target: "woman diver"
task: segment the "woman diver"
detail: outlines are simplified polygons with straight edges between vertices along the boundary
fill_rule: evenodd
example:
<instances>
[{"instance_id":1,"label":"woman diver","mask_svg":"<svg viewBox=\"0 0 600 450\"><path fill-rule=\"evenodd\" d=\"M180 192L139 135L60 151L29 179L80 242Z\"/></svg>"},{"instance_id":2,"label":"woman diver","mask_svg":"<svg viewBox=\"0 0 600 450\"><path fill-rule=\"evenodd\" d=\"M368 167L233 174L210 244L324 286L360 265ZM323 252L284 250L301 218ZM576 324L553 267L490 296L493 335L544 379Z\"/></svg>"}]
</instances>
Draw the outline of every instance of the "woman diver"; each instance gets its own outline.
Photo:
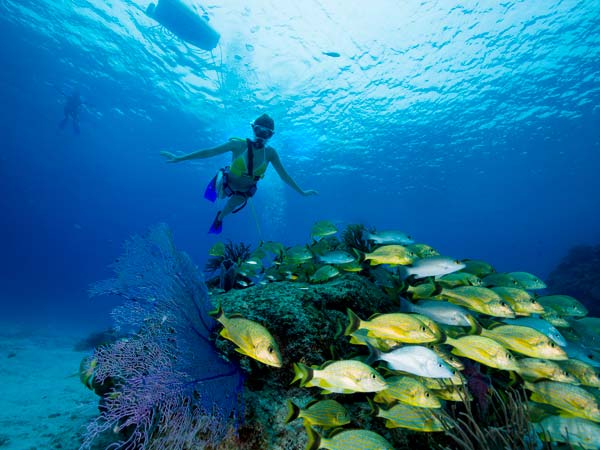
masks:
<instances>
[{"instance_id":1,"label":"woman diver","mask_svg":"<svg viewBox=\"0 0 600 450\"><path fill-rule=\"evenodd\" d=\"M164 151L160 153L172 163L196 159L207 158L229 152L233 153L231 165L221 169L208 185L204 194L207 199L213 202L218 198L228 197L228 201L222 211L218 212L208 232L216 235L222 231L222 221L228 214L237 212L245 206L249 198L255 194L257 189L257 182L264 177L269 164L272 164L281 179L298 193L304 196L317 195L318 191L301 189L284 168L277 152L273 147L265 145L274 133L274 121L269 115L263 114L251 124L255 139L247 139L233 138L224 144L216 147L197 151L186 155L178 156L172 153Z\"/></svg>"}]
</instances>

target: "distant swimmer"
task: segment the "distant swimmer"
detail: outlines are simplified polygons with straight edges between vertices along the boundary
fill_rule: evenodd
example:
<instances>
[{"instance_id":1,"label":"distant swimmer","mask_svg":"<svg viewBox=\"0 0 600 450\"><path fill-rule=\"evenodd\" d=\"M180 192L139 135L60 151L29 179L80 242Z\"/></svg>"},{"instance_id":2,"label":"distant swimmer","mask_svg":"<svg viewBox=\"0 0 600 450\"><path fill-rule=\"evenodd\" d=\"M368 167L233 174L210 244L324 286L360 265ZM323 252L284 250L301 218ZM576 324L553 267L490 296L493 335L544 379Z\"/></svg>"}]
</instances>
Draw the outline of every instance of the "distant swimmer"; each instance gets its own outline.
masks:
<instances>
[{"instance_id":1,"label":"distant swimmer","mask_svg":"<svg viewBox=\"0 0 600 450\"><path fill-rule=\"evenodd\" d=\"M64 129L70 117L72 121L73 130L76 134L80 134L79 119L79 115L80 109L85 103L82 99L79 91L75 90L71 95L66 95L63 91L58 91L66 97L66 100L63 111L64 111L64 116L59 124L59 128Z\"/></svg>"},{"instance_id":2,"label":"distant swimmer","mask_svg":"<svg viewBox=\"0 0 600 450\"><path fill-rule=\"evenodd\" d=\"M254 135L254 139L233 138L224 144L217 147L201 150L185 155L180 156L164 151L160 153L172 163L196 159L207 158L229 152L233 153L231 165L221 169L207 186L204 197L213 202L218 198L229 198L223 210L218 212L210 228L208 233L219 234L222 230L222 221L228 214L240 211L247 203L248 199L256 193L258 181L263 178L269 164L272 164L281 179L298 193L304 196L318 195L318 191L301 189L283 167L277 152L273 147L265 145L274 134L274 121L269 115L263 114L251 124Z\"/></svg>"}]
</instances>

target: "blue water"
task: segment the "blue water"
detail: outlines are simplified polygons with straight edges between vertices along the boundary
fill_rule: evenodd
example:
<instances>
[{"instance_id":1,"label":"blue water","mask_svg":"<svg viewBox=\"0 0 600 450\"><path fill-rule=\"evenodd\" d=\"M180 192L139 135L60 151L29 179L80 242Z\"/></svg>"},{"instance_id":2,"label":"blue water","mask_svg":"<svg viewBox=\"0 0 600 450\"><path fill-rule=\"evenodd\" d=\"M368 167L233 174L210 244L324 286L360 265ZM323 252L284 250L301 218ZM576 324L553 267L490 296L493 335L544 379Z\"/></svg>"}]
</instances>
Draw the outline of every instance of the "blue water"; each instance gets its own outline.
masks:
<instances>
[{"instance_id":1,"label":"blue water","mask_svg":"<svg viewBox=\"0 0 600 450\"><path fill-rule=\"evenodd\" d=\"M1 0L0 5L0 232L3 256L0 260L0 296L3 318L43 323L67 321L96 328L109 322L107 301L87 299L88 284L111 276L108 266L120 253L124 239L162 221L173 229L176 245L203 267L209 247L220 238L257 244L260 239L282 241L289 245L307 242L312 222L328 219L341 225L359 222L381 229L400 229L454 257L486 259L500 271L526 270L545 278L572 245L600 242L600 0L478 2L354 0L228 2L204 1L200 10L222 37L213 53L187 46L145 14L148 1ZM228 163L226 156L174 165L164 163L160 150L187 152L220 144L231 136L250 137L250 122L265 111L276 119L276 134L271 143L278 150L285 167L303 189L318 189L320 196L303 198L283 183L271 168L253 200L256 220L250 207L226 219L221 237L206 234L218 207L202 199L203 189L218 168ZM58 127L65 99L59 90L69 93L78 89L89 106L81 111L81 134Z\"/></svg>"}]
</instances>

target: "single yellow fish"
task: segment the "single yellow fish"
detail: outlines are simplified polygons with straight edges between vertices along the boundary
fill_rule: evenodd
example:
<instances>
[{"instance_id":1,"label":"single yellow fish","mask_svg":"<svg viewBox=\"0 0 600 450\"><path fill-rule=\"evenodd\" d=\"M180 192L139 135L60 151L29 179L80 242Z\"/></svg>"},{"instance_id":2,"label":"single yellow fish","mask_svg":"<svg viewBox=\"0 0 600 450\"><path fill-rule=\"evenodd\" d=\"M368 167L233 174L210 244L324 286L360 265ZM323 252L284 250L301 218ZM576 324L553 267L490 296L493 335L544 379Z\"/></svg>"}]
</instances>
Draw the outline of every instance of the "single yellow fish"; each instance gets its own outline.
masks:
<instances>
[{"instance_id":1,"label":"single yellow fish","mask_svg":"<svg viewBox=\"0 0 600 450\"><path fill-rule=\"evenodd\" d=\"M372 252L364 254L364 260L369 260L371 265L387 264L392 265L407 265L412 263L417 258L416 254L405 247L400 245L385 245L378 248Z\"/></svg>"},{"instance_id":2,"label":"single yellow fish","mask_svg":"<svg viewBox=\"0 0 600 450\"><path fill-rule=\"evenodd\" d=\"M321 368L309 367L301 363L295 363L294 368L295 376L291 383L299 380L302 387L319 387L323 389L323 393L344 393L367 392L376 392L388 388L387 384L381 375L373 368L357 360L342 360L324 364Z\"/></svg>"},{"instance_id":3,"label":"single yellow fish","mask_svg":"<svg viewBox=\"0 0 600 450\"><path fill-rule=\"evenodd\" d=\"M389 405L397 401L411 405L426 408L441 408L441 404L438 399L423 383L416 379L408 376L393 376L385 380L389 387L384 390L377 392L373 399L379 403L385 403Z\"/></svg>"},{"instance_id":4,"label":"single yellow fish","mask_svg":"<svg viewBox=\"0 0 600 450\"><path fill-rule=\"evenodd\" d=\"M301 408L292 401L288 399L287 403L288 409L288 414L285 423L289 423L297 418L303 419L305 426L319 426L324 428L328 428L342 426L350 423L350 416L346 408L338 402L334 400L316 400L309 403L305 408Z\"/></svg>"},{"instance_id":5,"label":"single yellow fish","mask_svg":"<svg viewBox=\"0 0 600 450\"><path fill-rule=\"evenodd\" d=\"M497 286L490 289L495 292L504 300L508 303L511 308L515 311L516 315L521 315L528 316L532 314L542 314L545 312L543 306L537 301L535 297L525 290L520 288Z\"/></svg>"},{"instance_id":6,"label":"single yellow fish","mask_svg":"<svg viewBox=\"0 0 600 450\"><path fill-rule=\"evenodd\" d=\"M554 381L543 381L532 383L525 381L524 387L532 392L531 399L532 401L551 405L575 416L589 419L596 422L600 422L600 408L598 402L595 396L581 387Z\"/></svg>"},{"instance_id":7,"label":"single yellow fish","mask_svg":"<svg viewBox=\"0 0 600 450\"><path fill-rule=\"evenodd\" d=\"M547 336L539 331L529 327L516 325L502 325L491 329L483 329L481 334L498 342L507 348L516 352L535 358L543 358L553 360L565 360L568 358L566 352L557 344Z\"/></svg>"},{"instance_id":8,"label":"single yellow fish","mask_svg":"<svg viewBox=\"0 0 600 450\"><path fill-rule=\"evenodd\" d=\"M468 335L455 339L447 337L445 342L453 347L452 353L458 356L462 356L476 361L493 368L516 371L518 367L517 363L513 355L504 346L492 339L483 336L473 335Z\"/></svg>"},{"instance_id":9,"label":"single yellow fish","mask_svg":"<svg viewBox=\"0 0 600 450\"><path fill-rule=\"evenodd\" d=\"M226 317L220 304L218 309L210 314L225 327L221 330L220 335L237 345L236 351L263 363L278 368L282 366L282 358L277 344L273 337L266 328L256 322L244 318L240 316L234 315Z\"/></svg>"},{"instance_id":10,"label":"single yellow fish","mask_svg":"<svg viewBox=\"0 0 600 450\"><path fill-rule=\"evenodd\" d=\"M356 331L362 329L368 330L368 335L383 339L392 339L400 342L409 343L421 343L436 342L441 339L441 333L439 328L432 330L414 314L398 313L380 314L372 316L369 320L365 321L362 320L354 313L349 309L347 309L349 324L346 329L345 335L351 335Z\"/></svg>"},{"instance_id":11,"label":"single yellow fish","mask_svg":"<svg viewBox=\"0 0 600 450\"><path fill-rule=\"evenodd\" d=\"M394 448L390 443L377 433L368 430L360 429L345 429L337 430L326 438L322 436L311 427L307 427L308 441L306 449L315 450L321 449L336 450L394 450Z\"/></svg>"}]
</instances>

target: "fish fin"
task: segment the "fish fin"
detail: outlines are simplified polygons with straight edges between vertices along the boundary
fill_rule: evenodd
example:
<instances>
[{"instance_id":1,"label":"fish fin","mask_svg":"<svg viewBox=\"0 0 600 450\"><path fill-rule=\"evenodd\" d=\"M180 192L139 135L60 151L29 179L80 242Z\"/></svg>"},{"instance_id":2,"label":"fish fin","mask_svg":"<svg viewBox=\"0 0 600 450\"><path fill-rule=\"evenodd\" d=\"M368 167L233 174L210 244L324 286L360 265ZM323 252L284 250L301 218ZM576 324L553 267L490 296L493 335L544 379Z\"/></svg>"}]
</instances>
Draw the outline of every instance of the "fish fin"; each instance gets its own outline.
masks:
<instances>
[{"instance_id":1,"label":"fish fin","mask_svg":"<svg viewBox=\"0 0 600 450\"><path fill-rule=\"evenodd\" d=\"M209 314L211 316L217 321L219 321L223 316L224 318L224 311L223 311L221 303L219 303L216 310L210 311Z\"/></svg>"},{"instance_id":2,"label":"fish fin","mask_svg":"<svg viewBox=\"0 0 600 450\"><path fill-rule=\"evenodd\" d=\"M305 450L317 450L322 447L320 447L321 440L321 436L311 427L306 425L305 429L308 436L308 441Z\"/></svg>"},{"instance_id":3,"label":"fish fin","mask_svg":"<svg viewBox=\"0 0 600 450\"><path fill-rule=\"evenodd\" d=\"M480 323L473 317L470 315L467 316L467 321L469 322L470 326L470 328L468 334L475 334L480 335L482 332L482 327Z\"/></svg>"},{"instance_id":4,"label":"fish fin","mask_svg":"<svg viewBox=\"0 0 600 450\"><path fill-rule=\"evenodd\" d=\"M370 365L374 362L380 359L381 353L377 348L372 345L367 341L365 341L366 344L369 350L369 355L367 359L365 360L365 364Z\"/></svg>"},{"instance_id":5,"label":"fish fin","mask_svg":"<svg viewBox=\"0 0 600 450\"><path fill-rule=\"evenodd\" d=\"M294 403L289 399L287 401L288 413L284 423L287 424L299 417L300 412L300 408Z\"/></svg>"},{"instance_id":6,"label":"fish fin","mask_svg":"<svg viewBox=\"0 0 600 450\"><path fill-rule=\"evenodd\" d=\"M232 340L231 336L228 331L227 328L223 328L220 332L219 334L224 338L230 340Z\"/></svg>"},{"instance_id":7,"label":"fish fin","mask_svg":"<svg viewBox=\"0 0 600 450\"><path fill-rule=\"evenodd\" d=\"M456 340L451 337L446 333L444 333L445 335L445 341L442 342L444 343L453 346L455 345Z\"/></svg>"},{"instance_id":8,"label":"fish fin","mask_svg":"<svg viewBox=\"0 0 600 450\"><path fill-rule=\"evenodd\" d=\"M299 380L300 387L304 387L305 384L313 378L313 369L301 363L294 363L293 367L294 369L294 377L290 384L293 384L294 382Z\"/></svg>"},{"instance_id":9,"label":"fish fin","mask_svg":"<svg viewBox=\"0 0 600 450\"><path fill-rule=\"evenodd\" d=\"M377 417L379 413L379 406L375 404L371 398L367 397L367 401L370 409L369 414L375 417Z\"/></svg>"},{"instance_id":10,"label":"fish fin","mask_svg":"<svg viewBox=\"0 0 600 450\"><path fill-rule=\"evenodd\" d=\"M344 334L347 336L352 334L354 331L358 330L360 326L361 320L350 308L347 308L347 312L349 324L347 326Z\"/></svg>"},{"instance_id":11,"label":"fish fin","mask_svg":"<svg viewBox=\"0 0 600 450\"><path fill-rule=\"evenodd\" d=\"M397 267L397 272L401 281L405 280L411 276L410 267L400 265L400 266Z\"/></svg>"},{"instance_id":12,"label":"fish fin","mask_svg":"<svg viewBox=\"0 0 600 450\"><path fill-rule=\"evenodd\" d=\"M329 434L329 438L331 438L336 435L346 430L342 427L336 427L338 428L334 428Z\"/></svg>"},{"instance_id":13,"label":"fish fin","mask_svg":"<svg viewBox=\"0 0 600 450\"><path fill-rule=\"evenodd\" d=\"M400 312L408 313L409 312L413 312L414 308L414 305L407 299L401 296L399 297L400 303Z\"/></svg>"},{"instance_id":14,"label":"fish fin","mask_svg":"<svg viewBox=\"0 0 600 450\"><path fill-rule=\"evenodd\" d=\"M532 392L530 399L532 401L540 403L546 403L548 402L544 400L544 397L539 394L535 392Z\"/></svg>"},{"instance_id":15,"label":"fish fin","mask_svg":"<svg viewBox=\"0 0 600 450\"><path fill-rule=\"evenodd\" d=\"M235 351L243 355L253 358L255 358L255 356L250 354L246 351L243 349L239 347L237 347L236 346Z\"/></svg>"}]
</instances>

